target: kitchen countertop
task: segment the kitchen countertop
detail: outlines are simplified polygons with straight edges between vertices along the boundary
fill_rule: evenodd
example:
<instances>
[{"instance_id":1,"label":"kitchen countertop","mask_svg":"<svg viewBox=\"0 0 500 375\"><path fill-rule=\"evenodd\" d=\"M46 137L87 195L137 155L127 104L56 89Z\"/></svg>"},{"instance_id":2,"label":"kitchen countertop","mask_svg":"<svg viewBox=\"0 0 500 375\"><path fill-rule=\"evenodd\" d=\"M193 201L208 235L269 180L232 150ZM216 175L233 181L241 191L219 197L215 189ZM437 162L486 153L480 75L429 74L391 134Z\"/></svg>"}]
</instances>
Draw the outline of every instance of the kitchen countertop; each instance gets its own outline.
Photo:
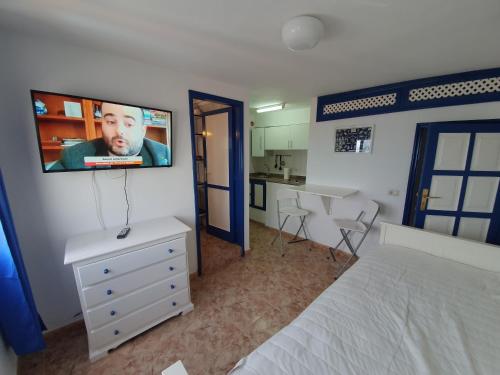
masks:
<instances>
[{"instance_id":1,"label":"kitchen countertop","mask_svg":"<svg viewBox=\"0 0 500 375\"><path fill-rule=\"evenodd\" d=\"M297 176L291 175L289 180L284 180L283 175L279 174L252 173L251 172L248 178L256 180L264 180L267 182L277 183L297 186L306 184L306 178L303 176Z\"/></svg>"}]
</instances>

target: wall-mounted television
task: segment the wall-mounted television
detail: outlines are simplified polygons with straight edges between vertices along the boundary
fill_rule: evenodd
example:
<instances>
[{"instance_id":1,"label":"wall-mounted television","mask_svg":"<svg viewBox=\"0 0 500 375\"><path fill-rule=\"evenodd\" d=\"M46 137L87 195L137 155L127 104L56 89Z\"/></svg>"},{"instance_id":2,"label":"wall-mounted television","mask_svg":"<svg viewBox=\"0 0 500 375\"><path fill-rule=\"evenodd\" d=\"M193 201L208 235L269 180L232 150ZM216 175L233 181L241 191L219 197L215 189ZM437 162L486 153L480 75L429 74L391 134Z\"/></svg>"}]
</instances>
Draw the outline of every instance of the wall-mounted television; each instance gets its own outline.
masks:
<instances>
[{"instance_id":1,"label":"wall-mounted television","mask_svg":"<svg viewBox=\"0 0 500 375\"><path fill-rule=\"evenodd\" d=\"M166 167L172 166L172 111L139 106L106 100L40 91L30 90L43 172L82 171L100 169Z\"/></svg>"}]
</instances>

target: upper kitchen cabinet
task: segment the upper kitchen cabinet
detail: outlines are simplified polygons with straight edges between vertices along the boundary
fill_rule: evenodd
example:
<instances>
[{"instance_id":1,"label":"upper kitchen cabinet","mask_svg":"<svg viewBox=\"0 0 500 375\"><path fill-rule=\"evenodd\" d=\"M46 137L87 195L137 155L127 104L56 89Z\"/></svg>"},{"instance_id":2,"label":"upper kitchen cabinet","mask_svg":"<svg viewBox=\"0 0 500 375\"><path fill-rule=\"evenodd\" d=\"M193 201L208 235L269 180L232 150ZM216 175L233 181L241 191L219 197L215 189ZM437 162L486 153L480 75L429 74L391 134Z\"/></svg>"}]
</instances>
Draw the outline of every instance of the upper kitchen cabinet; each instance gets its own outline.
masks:
<instances>
[{"instance_id":1,"label":"upper kitchen cabinet","mask_svg":"<svg viewBox=\"0 0 500 375\"><path fill-rule=\"evenodd\" d=\"M309 128L309 124L300 124L296 125L290 125L290 139L291 143L290 145L290 149L297 150L308 150Z\"/></svg>"},{"instance_id":2,"label":"upper kitchen cabinet","mask_svg":"<svg viewBox=\"0 0 500 375\"><path fill-rule=\"evenodd\" d=\"M251 133L251 144L252 156L255 157L261 157L265 156L265 128L252 128Z\"/></svg>"},{"instance_id":3,"label":"upper kitchen cabinet","mask_svg":"<svg viewBox=\"0 0 500 375\"><path fill-rule=\"evenodd\" d=\"M285 109L271 112L255 113L253 117L254 125L252 129L252 138L251 142L252 146L252 156L265 156L265 150L307 150L309 141L310 106L301 106L296 104L295 106L291 106L287 105ZM264 149L261 148L263 143Z\"/></svg>"},{"instance_id":4,"label":"upper kitchen cabinet","mask_svg":"<svg viewBox=\"0 0 500 375\"><path fill-rule=\"evenodd\" d=\"M285 150L290 148L290 131L289 126L276 126L272 127L265 127L265 150Z\"/></svg>"},{"instance_id":5,"label":"upper kitchen cabinet","mask_svg":"<svg viewBox=\"0 0 500 375\"><path fill-rule=\"evenodd\" d=\"M300 124L296 125L265 127L265 150L306 150L308 147L309 124Z\"/></svg>"}]
</instances>

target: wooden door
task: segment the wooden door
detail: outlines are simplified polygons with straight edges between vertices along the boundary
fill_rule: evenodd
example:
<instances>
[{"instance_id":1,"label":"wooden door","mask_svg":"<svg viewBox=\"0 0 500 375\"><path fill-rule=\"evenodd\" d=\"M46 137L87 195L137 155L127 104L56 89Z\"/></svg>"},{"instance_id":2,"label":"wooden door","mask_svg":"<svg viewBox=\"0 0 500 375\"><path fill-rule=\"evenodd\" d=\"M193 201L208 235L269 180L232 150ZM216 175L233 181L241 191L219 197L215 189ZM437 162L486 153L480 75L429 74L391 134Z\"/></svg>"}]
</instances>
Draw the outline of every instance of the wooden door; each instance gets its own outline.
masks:
<instances>
[{"instance_id":1,"label":"wooden door","mask_svg":"<svg viewBox=\"0 0 500 375\"><path fill-rule=\"evenodd\" d=\"M431 124L427 127L424 153L415 202L414 217L413 221L415 226L423 229L494 244L500 244L500 204L499 193L500 171L500 122L487 122L465 123L445 123Z\"/></svg>"}]
</instances>

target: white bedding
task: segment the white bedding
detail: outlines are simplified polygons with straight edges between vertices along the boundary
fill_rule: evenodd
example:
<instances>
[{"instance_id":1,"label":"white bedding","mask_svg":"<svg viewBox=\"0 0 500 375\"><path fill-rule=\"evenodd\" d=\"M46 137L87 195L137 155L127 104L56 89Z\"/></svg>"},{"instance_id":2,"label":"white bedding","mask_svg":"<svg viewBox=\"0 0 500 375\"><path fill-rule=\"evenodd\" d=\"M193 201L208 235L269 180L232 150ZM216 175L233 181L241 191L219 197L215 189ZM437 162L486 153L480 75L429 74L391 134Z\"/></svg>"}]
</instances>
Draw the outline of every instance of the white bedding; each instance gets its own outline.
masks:
<instances>
[{"instance_id":1,"label":"white bedding","mask_svg":"<svg viewBox=\"0 0 500 375\"><path fill-rule=\"evenodd\" d=\"M417 251L399 247L383 246L362 258L346 273L326 290L295 320L238 363L231 373L236 375L253 374L500 374L500 273L484 270Z\"/></svg>"}]
</instances>

